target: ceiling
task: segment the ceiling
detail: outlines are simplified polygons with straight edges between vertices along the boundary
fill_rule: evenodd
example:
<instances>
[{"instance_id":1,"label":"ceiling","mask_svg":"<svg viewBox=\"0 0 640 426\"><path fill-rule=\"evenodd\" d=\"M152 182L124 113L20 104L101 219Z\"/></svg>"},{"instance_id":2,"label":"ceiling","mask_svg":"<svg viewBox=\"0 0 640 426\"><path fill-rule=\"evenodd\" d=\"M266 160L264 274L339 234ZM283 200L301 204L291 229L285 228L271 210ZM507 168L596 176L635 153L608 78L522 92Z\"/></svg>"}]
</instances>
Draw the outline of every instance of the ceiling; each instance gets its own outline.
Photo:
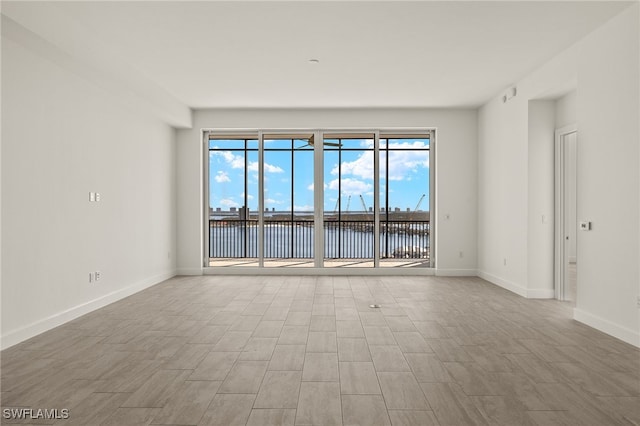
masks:
<instances>
[{"instance_id":1,"label":"ceiling","mask_svg":"<svg viewBox=\"0 0 640 426\"><path fill-rule=\"evenodd\" d=\"M147 85L189 108L368 107L477 107L598 27L631 3L615 1L503 1L499 2L471 1L361 1L351 2L323 1L271 2L221 1L41 2L2 2L2 12L13 21L74 57L129 85ZM308 59L318 59L320 63L312 64Z\"/></svg>"}]
</instances>

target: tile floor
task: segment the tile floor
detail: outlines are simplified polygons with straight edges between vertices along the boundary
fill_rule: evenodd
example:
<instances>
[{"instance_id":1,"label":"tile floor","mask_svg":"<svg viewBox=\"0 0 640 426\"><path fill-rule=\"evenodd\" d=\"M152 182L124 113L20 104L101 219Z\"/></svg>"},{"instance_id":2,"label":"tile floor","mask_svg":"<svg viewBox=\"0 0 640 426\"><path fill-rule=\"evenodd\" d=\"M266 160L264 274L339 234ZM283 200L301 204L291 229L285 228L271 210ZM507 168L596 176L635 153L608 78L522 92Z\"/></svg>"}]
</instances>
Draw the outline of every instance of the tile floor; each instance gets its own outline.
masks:
<instances>
[{"instance_id":1,"label":"tile floor","mask_svg":"<svg viewBox=\"0 0 640 426\"><path fill-rule=\"evenodd\" d=\"M205 277L177 277L1 352L2 407L69 408L69 420L36 420L34 424L101 425L427 425L640 425L640 350L572 320L570 304L549 300L526 300L477 278L405 277L241 277L209 276ZM368 307L374 302L382 305L381 310Z\"/></svg>"}]
</instances>

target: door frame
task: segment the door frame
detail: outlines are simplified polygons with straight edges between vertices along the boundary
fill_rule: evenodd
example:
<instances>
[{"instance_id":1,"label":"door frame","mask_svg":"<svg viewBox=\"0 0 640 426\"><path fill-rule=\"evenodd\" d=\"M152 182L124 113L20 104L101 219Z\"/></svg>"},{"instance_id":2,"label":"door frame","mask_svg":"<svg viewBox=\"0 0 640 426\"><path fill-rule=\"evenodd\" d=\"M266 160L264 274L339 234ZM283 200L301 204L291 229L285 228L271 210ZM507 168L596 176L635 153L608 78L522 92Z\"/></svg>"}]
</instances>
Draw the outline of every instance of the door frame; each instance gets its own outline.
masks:
<instances>
[{"instance_id":1,"label":"door frame","mask_svg":"<svg viewBox=\"0 0 640 426\"><path fill-rule=\"evenodd\" d=\"M437 128L430 127L334 128L201 128L202 152L202 223L201 242L204 273L251 274L271 274L267 271L279 271L275 274L286 275L301 274L340 275L433 275L436 268L436 174L436 154ZM258 267L246 267L222 268L209 266L209 165L209 135L222 136L255 135L259 142L259 174L262 178L264 171L264 135L274 133L300 133L300 132L311 133L317 141L321 141L326 133L352 133L356 134L367 133L374 135L374 176L379 176L379 145L380 133L407 134L425 133L430 135L429 152L429 162L430 186L429 190L430 216L430 233L429 237L430 253L429 266L425 268L379 268L379 238L374 238L374 268L326 268L323 261L324 244L323 219L324 191L315 191L314 200L314 218L315 241L314 246L314 266L302 268L291 267L283 268L265 268L263 244L264 236L263 221L264 199L264 185L263 178L259 179L259 204ZM314 144L314 186L321 188L324 184L324 155L323 144ZM379 206L379 179L374 179L374 205ZM379 208L374 208L374 228L379 229Z\"/></svg>"},{"instance_id":2,"label":"door frame","mask_svg":"<svg viewBox=\"0 0 640 426\"><path fill-rule=\"evenodd\" d=\"M567 265L568 261L565 219L567 209L565 205L566 183L565 176L566 172L565 161L565 139L567 136L578 132L577 124L571 124L555 130L554 188L554 286L555 298L561 301L566 301L566 287L568 280L568 269Z\"/></svg>"}]
</instances>

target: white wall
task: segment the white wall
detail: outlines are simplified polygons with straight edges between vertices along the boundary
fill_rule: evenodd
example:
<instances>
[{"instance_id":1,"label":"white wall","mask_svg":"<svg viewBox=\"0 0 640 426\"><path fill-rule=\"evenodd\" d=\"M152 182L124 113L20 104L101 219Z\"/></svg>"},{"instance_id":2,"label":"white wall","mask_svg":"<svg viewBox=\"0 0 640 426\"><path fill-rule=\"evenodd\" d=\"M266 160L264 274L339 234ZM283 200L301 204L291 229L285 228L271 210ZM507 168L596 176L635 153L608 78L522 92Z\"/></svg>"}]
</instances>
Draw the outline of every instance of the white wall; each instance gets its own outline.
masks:
<instances>
[{"instance_id":1,"label":"white wall","mask_svg":"<svg viewBox=\"0 0 640 426\"><path fill-rule=\"evenodd\" d=\"M528 217L527 254L527 297L533 297L550 298L554 296L553 270L554 230L554 139L556 110L554 101L548 100L534 100L529 102L528 110Z\"/></svg>"},{"instance_id":2,"label":"white wall","mask_svg":"<svg viewBox=\"0 0 640 426\"><path fill-rule=\"evenodd\" d=\"M577 102L578 94L576 89L555 100L555 127L560 128L577 123Z\"/></svg>"},{"instance_id":3,"label":"white wall","mask_svg":"<svg viewBox=\"0 0 640 426\"><path fill-rule=\"evenodd\" d=\"M194 113L194 129L178 131L178 268L181 274L201 274L203 259L202 246L202 145L200 128L306 129L359 128L381 129L399 127L437 127L436 202L436 259L439 273L475 275L476 265L476 236L477 120L476 111L468 110L390 109L300 110L205 110ZM444 214L449 214L450 220L443 220ZM461 250L464 257L458 257Z\"/></svg>"},{"instance_id":4,"label":"white wall","mask_svg":"<svg viewBox=\"0 0 640 426\"><path fill-rule=\"evenodd\" d=\"M535 194L546 182L535 181L539 171L530 169L533 165L527 153L536 146L528 131L536 123L530 122L529 101L542 98L550 91L577 80L576 115L579 132L577 209L579 219L594 221L594 231L578 233L578 298L574 318L640 346L640 316L635 302L638 294L639 270L638 262L639 252L638 228L639 204L638 146L639 134L639 51L638 4L634 4L575 45L560 54L518 83L518 96L505 104L501 103L502 92L481 108L479 114L479 275L524 295L534 296L538 284L528 272L535 267L530 251L536 249L537 243L528 240L527 225L530 216L539 214ZM516 261L503 266L503 259L508 253ZM572 120L566 117L555 121Z\"/></svg>"},{"instance_id":5,"label":"white wall","mask_svg":"<svg viewBox=\"0 0 640 426\"><path fill-rule=\"evenodd\" d=\"M605 330L609 329L640 346L640 311L636 304L640 279L638 256L639 252L638 219L640 215L638 191L640 184L638 157L640 134L638 127L640 113L639 88L640 78L640 34L638 16L638 3L583 40L578 63L578 96L577 205L578 220L593 221L593 231L578 233L578 302L575 312L576 319Z\"/></svg>"},{"instance_id":6,"label":"white wall","mask_svg":"<svg viewBox=\"0 0 640 426\"><path fill-rule=\"evenodd\" d=\"M104 90L23 47L19 41L2 37L2 264L2 346L7 347L62 323L169 277L175 273L175 228L176 218L175 131L166 124L118 103ZM101 270L102 280L93 284L88 283L88 272ZM101 192L102 202L89 203L89 191Z\"/></svg>"}]
</instances>

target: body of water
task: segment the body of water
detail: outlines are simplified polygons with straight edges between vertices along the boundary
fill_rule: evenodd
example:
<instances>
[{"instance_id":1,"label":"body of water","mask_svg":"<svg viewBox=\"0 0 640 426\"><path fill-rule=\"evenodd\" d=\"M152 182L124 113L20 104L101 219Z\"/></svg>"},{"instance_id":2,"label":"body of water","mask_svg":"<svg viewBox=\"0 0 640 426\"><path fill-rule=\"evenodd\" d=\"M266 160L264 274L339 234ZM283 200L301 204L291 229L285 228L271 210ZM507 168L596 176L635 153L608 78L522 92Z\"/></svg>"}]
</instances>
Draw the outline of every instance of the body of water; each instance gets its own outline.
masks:
<instances>
[{"instance_id":1,"label":"body of water","mask_svg":"<svg viewBox=\"0 0 640 426\"><path fill-rule=\"evenodd\" d=\"M374 242L373 223L357 223L339 227L337 223L327 222L324 229L324 258L365 259L374 257ZM314 230L312 222L308 224L264 224L265 258L314 258ZM253 224L238 223L238 224L210 227L209 257L216 258L258 257L258 227ZM389 228L391 232L380 232L380 245L381 257L402 257L427 258L429 243L429 236L426 232L429 223L418 223L403 226L401 230Z\"/></svg>"}]
</instances>

